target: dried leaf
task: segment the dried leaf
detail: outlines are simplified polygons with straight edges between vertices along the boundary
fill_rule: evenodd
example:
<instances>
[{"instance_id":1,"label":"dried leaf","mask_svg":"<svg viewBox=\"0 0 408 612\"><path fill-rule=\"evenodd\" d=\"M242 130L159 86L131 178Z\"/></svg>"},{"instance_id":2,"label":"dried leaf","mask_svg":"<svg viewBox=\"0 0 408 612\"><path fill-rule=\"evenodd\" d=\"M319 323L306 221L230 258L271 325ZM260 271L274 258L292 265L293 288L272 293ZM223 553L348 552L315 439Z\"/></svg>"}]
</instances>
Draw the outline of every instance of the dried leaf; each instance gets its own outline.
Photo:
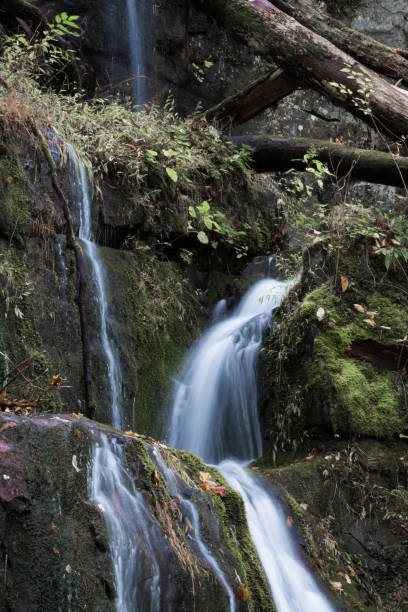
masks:
<instances>
[{"instance_id":1,"label":"dried leaf","mask_svg":"<svg viewBox=\"0 0 408 612\"><path fill-rule=\"evenodd\" d=\"M7 181L10 185L13 181L13 177L9 176L7 177Z\"/></svg>"},{"instance_id":2,"label":"dried leaf","mask_svg":"<svg viewBox=\"0 0 408 612\"><path fill-rule=\"evenodd\" d=\"M308 509L308 504L304 503L301 503L299 504L301 508L305 511Z\"/></svg>"},{"instance_id":3,"label":"dried leaf","mask_svg":"<svg viewBox=\"0 0 408 612\"><path fill-rule=\"evenodd\" d=\"M211 480L211 474L207 472L201 472L199 473L200 477L200 480L204 483L209 483L207 482Z\"/></svg>"},{"instance_id":4,"label":"dried leaf","mask_svg":"<svg viewBox=\"0 0 408 612\"><path fill-rule=\"evenodd\" d=\"M70 565L68 564L65 569L65 570L67 574L71 574L72 573L72 569Z\"/></svg>"},{"instance_id":5,"label":"dried leaf","mask_svg":"<svg viewBox=\"0 0 408 612\"><path fill-rule=\"evenodd\" d=\"M246 601L247 600L249 596L249 592L247 588L241 583L239 586L239 594L242 601Z\"/></svg>"},{"instance_id":6,"label":"dried leaf","mask_svg":"<svg viewBox=\"0 0 408 612\"><path fill-rule=\"evenodd\" d=\"M51 528L54 533L58 533L59 529L54 523L51 523Z\"/></svg>"},{"instance_id":7,"label":"dried leaf","mask_svg":"<svg viewBox=\"0 0 408 612\"><path fill-rule=\"evenodd\" d=\"M260 467L258 466L254 466L250 468L253 470L260 470Z\"/></svg>"},{"instance_id":8,"label":"dried leaf","mask_svg":"<svg viewBox=\"0 0 408 612\"><path fill-rule=\"evenodd\" d=\"M10 476L6 474L3 474L3 479L5 480L9 480L10 478Z\"/></svg>"},{"instance_id":9,"label":"dried leaf","mask_svg":"<svg viewBox=\"0 0 408 612\"><path fill-rule=\"evenodd\" d=\"M155 484L159 485L161 481L158 475L157 469L155 467L151 475L152 480Z\"/></svg>"},{"instance_id":10,"label":"dried leaf","mask_svg":"<svg viewBox=\"0 0 408 612\"><path fill-rule=\"evenodd\" d=\"M0 394L0 400L2 400L6 399L6 392L7 392L6 388L2 388L4 389L1 389Z\"/></svg>"},{"instance_id":11,"label":"dried leaf","mask_svg":"<svg viewBox=\"0 0 408 612\"><path fill-rule=\"evenodd\" d=\"M290 225L286 224L282 227L281 231L281 235L284 236L285 236L288 231L289 227L289 226Z\"/></svg>"},{"instance_id":12,"label":"dried leaf","mask_svg":"<svg viewBox=\"0 0 408 612\"><path fill-rule=\"evenodd\" d=\"M61 375L57 374L52 376L51 385L56 386L58 386L57 387L62 385L64 381Z\"/></svg>"},{"instance_id":13,"label":"dried leaf","mask_svg":"<svg viewBox=\"0 0 408 612\"><path fill-rule=\"evenodd\" d=\"M136 436L135 432L131 431L133 430L127 430L129 431L125 431L125 435L132 436L130 437L134 437Z\"/></svg>"},{"instance_id":14,"label":"dried leaf","mask_svg":"<svg viewBox=\"0 0 408 612\"><path fill-rule=\"evenodd\" d=\"M373 319L364 319L363 322L367 323L369 325L374 327L375 325L376 327L376 324Z\"/></svg>"},{"instance_id":15,"label":"dried leaf","mask_svg":"<svg viewBox=\"0 0 408 612\"><path fill-rule=\"evenodd\" d=\"M286 519L286 523L289 528L291 528L293 525L293 518L292 516L288 516Z\"/></svg>"},{"instance_id":16,"label":"dried leaf","mask_svg":"<svg viewBox=\"0 0 408 612\"><path fill-rule=\"evenodd\" d=\"M224 498L226 494L226 491L225 486L216 486L214 487L210 487L210 490L221 497L222 498Z\"/></svg>"},{"instance_id":17,"label":"dried leaf","mask_svg":"<svg viewBox=\"0 0 408 612\"><path fill-rule=\"evenodd\" d=\"M208 490L208 486L206 484L200 483L198 485L202 490L206 491Z\"/></svg>"},{"instance_id":18,"label":"dried leaf","mask_svg":"<svg viewBox=\"0 0 408 612\"><path fill-rule=\"evenodd\" d=\"M76 455L73 455L72 460L72 465L76 471L76 472L80 472L80 468L79 470L77 463L77 459Z\"/></svg>"},{"instance_id":19,"label":"dried leaf","mask_svg":"<svg viewBox=\"0 0 408 612\"><path fill-rule=\"evenodd\" d=\"M390 511L388 511L383 518L383 520L389 520L394 517L396 516L396 512Z\"/></svg>"},{"instance_id":20,"label":"dried leaf","mask_svg":"<svg viewBox=\"0 0 408 612\"><path fill-rule=\"evenodd\" d=\"M323 567L323 563L322 565L321 559L320 561L317 557L313 557L313 560L315 564L320 568L318 569L322 569Z\"/></svg>"},{"instance_id":21,"label":"dried leaf","mask_svg":"<svg viewBox=\"0 0 408 612\"><path fill-rule=\"evenodd\" d=\"M349 285L349 281L347 277L343 276L341 276L341 286L342 292L345 292L347 289Z\"/></svg>"},{"instance_id":22,"label":"dried leaf","mask_svg":"<svg viewBox=\"0 0 408 612\"><path fill-rule=\"evenodd\" d=\"M323 307L319 307L319 308L316 313L316 316L319 321L320 321L324 318L325 314L325 311Z\"/></svg>"},{"instance_id":23,"label":"dried leaf","mask_svg":"<svg viewBox=\"0 0 408 612\"><path fill-rule=\"evenodd\" d=\"M313 454L308 455L307 457L305 457L303 461L308 461L314 459L315 455Z\"/></svg>"},{"instance_id":24,"label":"dried leaf","mask_svg":"<svg viewBox=\"0 0 408 612\"><path fill-rule=\"evenodd\" d=\"M373 318L379 314L379 313L375 311L367 311L366 315L367 314L371 319L375 319Z\"/></svg>"},{"instance_id":25,"label":"dried leaf","mask_svg":"<svg viewBox=\"0 0 408 612\"><path fill-rule=\"evenodd\" d=\"M347 583L350 584L351 584L351 580L349 576L350 575L345 574L344 577Z\"/></svg>"},{"instance_id":26,"label":"dried leaf","mask_svg":"<svg viewBox=\"0 0 408 612\"><path fill-rule=\"evenodd\" d=\"M88 586L87 579L85 575L83 575L83 583L86 589L87 587L88 589Z\"/></svg>"},{"instance_id":27,"label":"dried leaf","mask_svg":"<svg viewBox=\"0 0 408 612\"><path fill-rule=\"evenodd\" d=\"M338 590L343 590L343 586L341 582L337 581L330 581L330 582L335 589Z\"/></svg>"},{"instance_id":28,"label":"dried leaf","mask_svg":"<svg viewBox=\"0 0 408 612\"><path fill-rule=\"evenodd\" d=\"M365 312L365 308L362 306L358 304L353 304L354 307L358 312L363 313Z\"/></svg>"},{"instance_id":29,"label":"dried leaf","mask_svg":"<svg viewBox=\"0 0 408 612\"><path fill-rule=\"evenodd\" d=\"M53 547L52 550L55 555L60 555L60 554L59 550L55 547Z\"/></svg>"},{"instance_id":30,"label":"dried leaf","mask_svg":"<svg viewBox=\"0 0 408 612\"><path fill-rule=\"evenodd\" d=\"M71 417L76 418L74 419L78 419L80 418L78 414L74 413L71 413Z\"/></svg>"}]
</instances>

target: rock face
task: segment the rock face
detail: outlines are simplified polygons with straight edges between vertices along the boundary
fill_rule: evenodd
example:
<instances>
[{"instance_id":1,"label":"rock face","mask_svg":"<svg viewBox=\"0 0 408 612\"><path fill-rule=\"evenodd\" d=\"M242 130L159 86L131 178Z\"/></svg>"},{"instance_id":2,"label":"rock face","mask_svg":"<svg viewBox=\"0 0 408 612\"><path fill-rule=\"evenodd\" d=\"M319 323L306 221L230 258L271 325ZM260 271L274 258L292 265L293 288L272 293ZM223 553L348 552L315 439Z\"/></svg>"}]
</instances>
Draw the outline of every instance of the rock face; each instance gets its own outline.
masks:
<instances>
[{"instance_id":1,"label":"rock face","mask_svg":"<svg viewBox=\"0 0 408 612\"><path fill-rule=\"evenodd\" d=\"M52 416L27 419L2 415L0 426L0 460L1 464L0 509L1 524L0 541L3 564L0 603L2 609L11 611L24 610L47 612L58 610L113 610L115 597L112 562L102 508L90 502L91 455L95 444L100 444L101 434L115 439L122 448L127 468L150 513L160 544L156 554L160 561L160 586L165 610L225 610L228 606L228 599L224 588L198 550L196 540L180 499L170 496L165 477L153 463L149 454L156 444L153 440L123 435L112 429L65 416ZM162 445L158 445L166 462L179 472L182 494L194 503L199 513L201 538L208 545L236 598L238 610L271 610L273 606L267 585L248 534L242 502L237 494L227 487L225 498L198 488L199 471L210 469L188 453L174 454ZM238 575L250 592L249 601L240 603ZM220 484L225 484L221 476L211 471Z\"/></svg>"}]
</instances>

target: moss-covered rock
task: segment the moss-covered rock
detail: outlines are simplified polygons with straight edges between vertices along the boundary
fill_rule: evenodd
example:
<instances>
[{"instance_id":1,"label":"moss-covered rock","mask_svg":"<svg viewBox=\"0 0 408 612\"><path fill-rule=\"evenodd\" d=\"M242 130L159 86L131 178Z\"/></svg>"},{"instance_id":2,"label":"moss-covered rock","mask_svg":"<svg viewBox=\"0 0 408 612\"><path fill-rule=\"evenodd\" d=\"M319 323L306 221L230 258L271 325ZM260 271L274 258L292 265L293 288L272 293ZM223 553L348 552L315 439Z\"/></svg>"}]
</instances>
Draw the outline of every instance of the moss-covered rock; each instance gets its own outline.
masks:
<instances>
[{"instance_id":1,"label":"moss-covered rock","mask_svg":"<svg viewBox=\"0 0 408 612\"><path fill-rule=\"evenodd\" d=\"M382 258L369 258L370 248L364 241L351 244L344 243L328 254L321 245L313 246L304 259L305 267L302 282L282 306L278 315L280 323L267 342L261 358L265 373L263 380L266 386L263 415L268 441L277 449L293 445L316 429L325 430L335 434L393 438L402 433L408 422L403 394L405 376L403 367L386 370L373 363L351 356L350 349L354 341L372 339L385 346L395 345L405 336L408 325L408 316L404 307L407 285L405 276L397 271L386 271Z\"/></svg>"},{"instance_id":2,"label":"moss-covered rock","mask_svg":"<svg viewBox=\"0 0 408 612\"><path fill-rule=\"evenodd\" d=\"M156 449L179 482L183 496L193 502L199 514L201 539L213 556L232 590L238 611L273 610L271 596L250 539L242 499L227 487L227 495L222 499L210 491L202 491L198 486L200 470L207 471L211 469L188 453L173 454L171 449L142 436L125 436L116 430L83 419L54 416L27 419L0 415L0 460L2 471L7 477L0 482L0 547L6 565L0 591L0 605L2 609L44 611L72 609L114 610L115 587L108 533L103 516L103 510L90 500L91 459L94 446L100 443L101 434L115 439L122 449L123 465L146 504L153 527L157 557L160 567L160 584L163 609L192 610L224 612L228 605L226 590L200 552L186 506L178 496L172 496L164 475L152 460L152 449ZM239 586L242 582L250 593L247 602L241 599ZM212 470L216 479L222 484L222 478Z\"/></svg>"}]
</instances>

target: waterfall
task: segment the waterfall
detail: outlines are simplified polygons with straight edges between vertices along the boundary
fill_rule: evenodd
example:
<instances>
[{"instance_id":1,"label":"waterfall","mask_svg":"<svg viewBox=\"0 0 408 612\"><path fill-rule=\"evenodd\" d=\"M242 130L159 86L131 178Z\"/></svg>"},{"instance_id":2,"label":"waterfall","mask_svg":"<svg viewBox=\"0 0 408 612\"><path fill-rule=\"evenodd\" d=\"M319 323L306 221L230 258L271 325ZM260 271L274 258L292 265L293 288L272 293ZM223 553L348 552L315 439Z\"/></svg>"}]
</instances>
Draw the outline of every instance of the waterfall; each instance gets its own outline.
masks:
<instances>
[{"instance_id":1,"label":"waterfall","mask_svg":"<svg viewBox=\"0 0 408 612\"><path fill-rule=\"evenodd\" d=\"M121 374L118 354L112 337L109 323L108 300L105 282L105 273L100 256L100 249L92 239L92 218L91 214L92 192L88 174L86 167L71 145L67 145L67 150L74 173L77 202L80 214L79 238L85 254L92 270L92 276L96 292L95 296L100 318L100 333L101 343L106 360L111 400L111 419L114 426L120 428L122 419L121 410L121 397L122 387Z\"/></svg>"},{"instance_id":2,"label":"waterfall","mask_svg":"<svg viewBox=\"0 0 408 612\"><path fill-rule=\"evenodd\" d=\"M217 467L233 488L240 492L245 504L250 532L269 583L278 612L331 612L333 608L319 588L311 574L306 570L293 545L280 507L259 481L245 472L245 465L262 453L260 428L257 410L256 363L264 328L268 325L273 311L295 281L285 282L265 278L254 285L229 317L219 321L219 313L224 310L224 304L218 308L215 322L191 351L186 364L182 380L176 383L170 421L170 445L187 449L210 463L219 463Z\"/></svg>"},{"instance_id":3,"label":"waterfall","mask_svg":"<svg viewBox=\"0 0 408 612\"><path fill-rule=\"evenodd\" d=\"M147 76L146 55L152 50L153 45L149 38L153 28L152 21L152 3L145 0L126 0L127 13L128 19L128 37L130 60L130 66L133 79L133 100L136 105L143 105L147 100Z\"/></svg>"},{"instance_id":4,"label":"waterfall","mask_svg":"<svg viewBox=\"0 0 408 612\"><path fill-rule=\"evenodd\" d=\"M102 434L100 444L95 444L92 457L91 490L91 498L104 515L108 533L110 550L114 568L117 595L115 608L120 612L132 612L137 609L146 612L157 612L160 608L160 569L154 546L163 546L156 523L150 518L150 512L141 493L136 490L133 480L125 469L121 448L116 439L109 440Z\"/></svg>"}]
</instances>

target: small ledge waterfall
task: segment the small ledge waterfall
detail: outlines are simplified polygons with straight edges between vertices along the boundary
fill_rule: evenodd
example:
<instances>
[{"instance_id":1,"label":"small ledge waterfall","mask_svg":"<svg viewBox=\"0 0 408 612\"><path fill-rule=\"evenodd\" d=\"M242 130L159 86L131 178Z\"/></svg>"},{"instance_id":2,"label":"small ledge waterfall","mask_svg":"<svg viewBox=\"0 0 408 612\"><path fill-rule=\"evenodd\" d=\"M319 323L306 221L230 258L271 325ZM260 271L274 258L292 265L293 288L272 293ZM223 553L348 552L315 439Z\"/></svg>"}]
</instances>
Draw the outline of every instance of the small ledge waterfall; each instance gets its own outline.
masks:
<instances>
[{"instance_id":1,"label":"small ledge waterfall","mask_svg":"<svg viewBox=\"0 0 408 612\"><path fill-rule=\"evenodd\" d=\"M232 314L224 320L214 323L191 351L182 380L176 384L170 423L170 445L192 451L208 463L218 463L217 467L233 488L240 492L244 500L250 532L266 574L278 612L331 612L333 608L319 588L311 574L306 570L293 545L280 507L270 494L265 491L261 480L251 477L245 470L246 465L261 454L262 448L259 422L257 412L256 362L262 339L262 331L269 323L272 312L280 303L293 281L288 283L267 279L260 281L250 289ZM224 310L221 304L217 311Z\"/></svg>"},{"instance_id":2,"label":"small ledge waterfall","mask_svg":"<svg viewBox=\"0 0 408 612\"><path fill-rule=\"evenodd\" d=\"M92 276L96 292L95 297L98 307L100 322L100 333L101 343L106 360L111 398L111 421L113 426L120 428L122 420L121 401L122 386L121 381L121 374L118 355L110 332L109 325L108 302L103 265L99 253L99 247L92 240L92 231L91 212L92 192L87 170L85 165L72 147L68 145L68 152L74 175L74 185L80 216L79 238L92 270Z\"/></svg>"}]
</instances>

